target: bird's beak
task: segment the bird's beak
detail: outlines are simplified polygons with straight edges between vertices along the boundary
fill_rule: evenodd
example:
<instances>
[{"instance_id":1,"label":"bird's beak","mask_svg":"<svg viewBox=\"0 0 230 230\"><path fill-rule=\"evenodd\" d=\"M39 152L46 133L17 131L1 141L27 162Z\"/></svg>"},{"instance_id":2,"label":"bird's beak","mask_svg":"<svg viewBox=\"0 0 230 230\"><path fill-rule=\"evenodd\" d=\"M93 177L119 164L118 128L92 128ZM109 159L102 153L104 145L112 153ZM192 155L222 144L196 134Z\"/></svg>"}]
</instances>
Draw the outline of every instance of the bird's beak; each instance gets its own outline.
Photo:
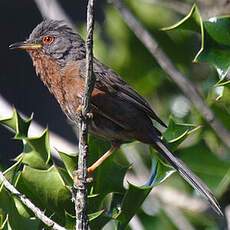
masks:
<instances>
[{"instance_id":1,"label":"bird's beak","mask_svg":"<svg viewBox=\"0 0 230 230\"><path fill-rule=\"evenodd\" d=\"M10 49L18 49L31 50L38 49L42 48L42 45L38 43L32 43L25 41L24 42L20 42L14 43L9 46Z\"/></svg>"}]
</instances>

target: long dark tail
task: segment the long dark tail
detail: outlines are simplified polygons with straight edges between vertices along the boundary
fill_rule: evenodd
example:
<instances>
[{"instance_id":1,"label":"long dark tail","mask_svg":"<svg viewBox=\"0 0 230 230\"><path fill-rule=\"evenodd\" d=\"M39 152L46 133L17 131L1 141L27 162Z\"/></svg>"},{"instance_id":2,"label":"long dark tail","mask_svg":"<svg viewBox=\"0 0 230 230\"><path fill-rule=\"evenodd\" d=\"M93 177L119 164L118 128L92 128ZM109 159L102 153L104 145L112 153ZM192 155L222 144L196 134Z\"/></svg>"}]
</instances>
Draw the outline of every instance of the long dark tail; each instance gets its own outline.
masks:
<instances>
[{"instance_id":1,"label":"long dark tail","mask_svg":"<svg viewBox=\"0 0 230 230\"><path fill-rule=\"evenodd\" d=\"M157 140L152 144L155 149L177 170L180 174L192 187L200 192L208 201L215 212L220 215L224 215L223 214L218 203L216 199L212 193L206 185L202 182L200 178L199 178L180 160L173 155L166 146L161 140Z\"/></svg>"}]
</instances>

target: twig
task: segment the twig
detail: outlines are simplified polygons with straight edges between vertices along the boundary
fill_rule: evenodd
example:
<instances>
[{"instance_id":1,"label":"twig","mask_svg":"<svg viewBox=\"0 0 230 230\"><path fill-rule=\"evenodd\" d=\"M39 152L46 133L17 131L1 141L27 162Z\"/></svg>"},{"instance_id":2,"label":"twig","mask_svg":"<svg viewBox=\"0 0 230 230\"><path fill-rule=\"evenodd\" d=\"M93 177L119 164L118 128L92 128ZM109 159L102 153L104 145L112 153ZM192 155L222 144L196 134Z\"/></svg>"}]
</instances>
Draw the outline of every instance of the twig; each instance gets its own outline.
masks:
<instances>
[{"instance_id":1,"label":"twig","mask_svg":"<svg viewBox=\"0 0 230 230\"><path fill-rule=\"evenodd\" d=\"M0 172L0 183L3 183L4 187L13 195L14 195L20 199L22 203L32 211L39 220L40 220L46 225L51 228L55 230L66 230L66 229L55 222L45 215L43 211L42 211L31 202L26 196L22 194L6 179L1 171Z\"/></svg>"},{"instance_id":2,"label":"twig","mask_svg":"<svg viewBox=\"0 0 230 230\"><path fill-rule=\"evenodd\" d=\"M195 85L175 67L169 58L159 46L157 42L153 37L142 25L129 10L122 2L121 0L111 0L122 16L126 23L139 39L145 46L156 60L161 67L177 85L181 90L191 101L195 107L200 113L206 121L213 129L216 134L222 141L226 146L230 148L230 134L228 130L223 126L215 116L211 109L208 106L202 97L199 93Z\"/></svg>"},{"instance_id":3,"label":"twig","mask_svg":"<svg viewBox=\"0 0 230 230\"><path fill-rule=\"evenodd\" d=\"M77 189L75 204L76 218L76 229L81 230L88 229L87 206L87 164L88 146L87 141L88 131L88 127L90 108L90 100L91 94L93 90L95 82L95 78L93 74L93 40L94 18L94 12L95 14L94 4L95 0L89 0L87 8L87 27L86 50L86 70L85 89L83 98L82 103L82 109L81 114L79 118L79 146L78 169L78 177L75 186Z\"/></svg>"}]
</instances>

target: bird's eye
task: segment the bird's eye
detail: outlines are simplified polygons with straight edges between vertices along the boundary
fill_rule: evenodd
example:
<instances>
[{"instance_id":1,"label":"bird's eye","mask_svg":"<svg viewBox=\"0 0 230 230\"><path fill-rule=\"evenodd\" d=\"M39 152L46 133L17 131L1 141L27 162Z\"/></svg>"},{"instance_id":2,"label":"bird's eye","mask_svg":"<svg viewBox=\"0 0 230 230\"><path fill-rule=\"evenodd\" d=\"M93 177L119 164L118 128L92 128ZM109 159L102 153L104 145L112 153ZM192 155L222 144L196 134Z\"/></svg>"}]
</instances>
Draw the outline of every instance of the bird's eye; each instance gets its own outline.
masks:
<instances>
[{"instance_id":1,"label":"bird's eye","mask_svg":"<svg viewBox=\"0 0 230 230\"><path fill-rule=\"evenodd\" d=\"M49 36L44 36L42 39L43 44L48 45L52 43L53 43L54 39L54 37L52 36L47 35Z\"/></svg>"}]
</instances>

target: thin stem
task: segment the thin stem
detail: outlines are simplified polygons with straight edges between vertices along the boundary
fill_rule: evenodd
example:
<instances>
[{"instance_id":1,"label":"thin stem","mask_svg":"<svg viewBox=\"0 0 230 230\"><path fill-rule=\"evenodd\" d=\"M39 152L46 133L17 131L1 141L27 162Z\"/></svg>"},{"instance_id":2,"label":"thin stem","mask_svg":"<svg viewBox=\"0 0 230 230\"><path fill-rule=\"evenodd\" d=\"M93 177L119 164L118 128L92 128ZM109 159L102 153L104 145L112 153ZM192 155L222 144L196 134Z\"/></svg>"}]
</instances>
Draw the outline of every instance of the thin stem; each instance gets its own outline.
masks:
<instances>
[{"instance_id":1,"label":"thin stem","mask_svg":"<svg viewBox=\"0 0 230 230\"><path fill-rule=\"evenodd\" d=\"M129 27L135 34L137 37L144 45L156 60L161 67L169 76L193 104L213 130L223 143L230 149L230 133L216 117L212 110L209 107L203 98L199 93L195 85L185 76L176 68L169 58L159 46L157 42L154 38L144 27L130 11L122 2L121 0L111 0L116 8L120 13L126 23Z\"/></svg>"},{"instance_id":2,"label":"thin stem","mask_svg":"<svg viewBox=\"0 0 230 230\"><path fill-rule=\"evenodd\" d=\"M94 10L95 12L94 6L95 0L89 0L87 8L87 27L86 50L86 69L85 88L84 95L82 101L82 109L81 114L79 118L79 150L78 165L78 169L77 173L78 177L75 181L75 186L77 190L75 202L76 220L76 230L84 230L88 229L87 204L87 166L88 146L87 142L88 132L88 128L90 108L90 100L91 96L94 86L95 82L95 78L93 74L93 41L94 19Z\"/></svg>"},{"instance_id":3,"label":"thin stem","mask_svg":"<svg viewBox=\"0 0 230 230\"><path fill-rule=\"evenodd\" d=\"M4 187L13 195L17 197L21 200L22 203L34 213L34 215L46 225L51 228L55 230L66 230L66 229L55 222L45 215L43 211L42 211L31 202L25 195L20 193L5 177L1 171L0 172L0 183L3 183Z\"/></svg>"}]
</instances>

